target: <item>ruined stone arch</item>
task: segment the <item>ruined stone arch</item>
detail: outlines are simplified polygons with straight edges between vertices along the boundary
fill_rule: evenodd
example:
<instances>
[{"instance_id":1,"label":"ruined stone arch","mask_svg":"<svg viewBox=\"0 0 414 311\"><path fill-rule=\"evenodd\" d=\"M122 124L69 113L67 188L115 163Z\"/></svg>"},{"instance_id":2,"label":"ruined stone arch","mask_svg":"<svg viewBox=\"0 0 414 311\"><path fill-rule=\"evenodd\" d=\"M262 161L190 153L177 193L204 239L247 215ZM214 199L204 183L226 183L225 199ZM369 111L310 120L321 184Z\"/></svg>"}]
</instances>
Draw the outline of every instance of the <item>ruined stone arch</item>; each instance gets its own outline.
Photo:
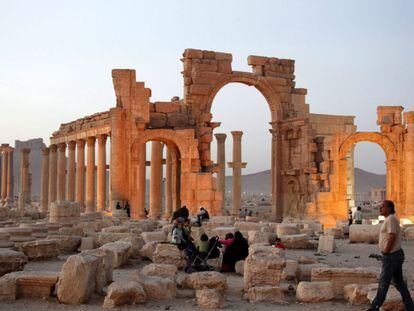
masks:
<instances>
[{"instance_id":1,"label":"ruined stone arch","mask_svg":"<svg viewBox=\"0 0 414 311\"><path fill-rule=\"evenodd\" d=\"M339 158L339 176L342 176L339 181L339 194L341 200L346 201L347 191L347 161L346 157L348 152L351 150L352 146L360 142L371 142L380 146L384 152L386 157L386 188L387 198L396 202L400 201L400 178L397 165L398 157L398 151L394 143L385 134L374 132L357 132L348 136L340 145L338 154Z\"/></svg>"},{"instance_id":2,"label":"ruined stone arch","mask_svg":"<svg viewBox=\"0 0 414 311\"><path fill-rule=\"evenodd\" d=\"M386 156L387 161L392 161L397 159L397 150L394 144L387 136L380 133L372 132L357 132L348 136L341 145L339 149L339 158L342 159L346 157L346 155L353 145L359 142L371 142L379 145L383 150Z\"/></svg>"},{"instance_id":3,"label":"ruined stone arch","mask_svg":"<svg viewBox=\"0 0 414 311\"><path fill-rule=\"evenodd\" d=\"M270 110L271 116L271 122L277 122L283 119L283 111L279 97L276 91L272 87L265 77L258 76L251 73L243 72L234 72L229 75L224 75L218 79L212 87L209 93L205 98L205 103L201 106L206 108L204 112L210 113L213 102L218 92L224 87L228 84L233 83L240 83L249 86L254 86L263 96L268 104Z\"/></svg>"}]
</instances>

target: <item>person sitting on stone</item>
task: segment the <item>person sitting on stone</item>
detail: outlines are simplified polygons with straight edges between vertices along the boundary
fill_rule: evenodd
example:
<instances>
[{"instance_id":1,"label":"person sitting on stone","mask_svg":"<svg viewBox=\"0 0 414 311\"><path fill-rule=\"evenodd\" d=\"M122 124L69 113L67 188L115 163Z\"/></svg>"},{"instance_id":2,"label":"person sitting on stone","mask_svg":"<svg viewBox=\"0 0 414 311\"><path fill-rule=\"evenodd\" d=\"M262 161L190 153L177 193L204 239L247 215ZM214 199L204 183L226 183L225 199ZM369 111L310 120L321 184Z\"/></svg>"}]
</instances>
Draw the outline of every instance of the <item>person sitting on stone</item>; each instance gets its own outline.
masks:
<instances>
[{"instance_id":1,"label":"person sitting on stone","mask_svg":"<svg viewBox=\"0 0 414 311\"><path fill-rule=\"evenodd\" d=\"M218 242L223 246L222 252L224 253L228 246L230 246L233 241L234 241L234 237L233 233L230 232L225 235L225 239L219 240Z\"/></svg>"},{"instance_id":2,"label":"person sitting on stone","mask_svg":"<svg viewBox=\"0 0 414 311\"><path fill-rule=\"evenodd\" d=\"M189 212L185 205L179 209L173 212L173 214L171 222L172 222L177 218L181 217L185 219L189 217Z\"/></svg>"},{"instance_id":3,"label":"person sitting on stone","mask_svg":"<svg viewBox=\"0 0 414 311\"><path fill-rule=\"evenodd\" d=\"M234 239L230 246L228 246L223 256L222 268L221 272L235 272L235 264L237 261L244 260L248 255L248 243L241 233L241 232L237 231L234 235Z\"/></svg>"},{"instance_id":4,"label":"person sitting on stone","mask_svg":"<svg viewBox=\"0 0 414 311\"><path fill-rule=\"evenodd\" d=\"M116 205L116 209L121 209L120 202L118 201Z\"/></svg>"},{"instance_id":5,"label":"person sitting on stone","mask_svg":"<svg viewBox=\"0 0 414 311\"><path fill-rule=\"evenodd\" d=\"M280 238L276 238L275 242L276 242L274 246L276 247L274 248L285 249L285 247L283 243L282 243Z\"/></svg>"},{"instance_id":6,"label":"person sitting on stone","mask_svg":"<svg viewBox=\"0 0 414 311\"><path fill-rule=\"evenodd\" d=\"M207 211L203 206L202 208L201 206L200 211L197 215L197 222L200 227L201 227L202 221L205 220L209 220L210 216L209 218L209 213Z\"/></svg>"},{"instance_id":7,"label":"person sitting on stone","mask_svg":"<svg viewBox=\"0 0 414 311\"><path fill-rule=\"evenodd\" d=\"M207 235L206 234L202 234L200 237L200 240L197 242L196 247L198 251L199 252L206 256L208 254L209 248L209 240Z\"/></svg>"},{"instance_id":8,"label":"person sitting on stone","mask_svg":"<svg viewBox=\"0 0 414 311\"><path fill-rule=\"evenodd\" d=\"M172 232L172 238L171 243L177 245L177 246L180 250L184 250L187 246L189 244L189 240L187 234L185 233L184 226L183 222L181 222L177 221L177 223Z\"/></svg>"}]
</instances>

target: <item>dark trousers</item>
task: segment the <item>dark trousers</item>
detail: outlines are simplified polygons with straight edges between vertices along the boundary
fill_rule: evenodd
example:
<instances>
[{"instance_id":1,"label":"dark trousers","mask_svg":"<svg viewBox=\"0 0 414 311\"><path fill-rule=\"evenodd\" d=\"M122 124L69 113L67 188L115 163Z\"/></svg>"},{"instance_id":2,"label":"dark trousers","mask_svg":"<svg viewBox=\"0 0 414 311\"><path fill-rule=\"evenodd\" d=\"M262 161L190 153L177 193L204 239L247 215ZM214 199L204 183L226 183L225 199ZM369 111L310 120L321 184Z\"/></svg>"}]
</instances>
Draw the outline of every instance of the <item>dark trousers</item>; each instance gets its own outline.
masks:
<instances>
[{"instance_id":1,"label":"dark trousers","mask_svg":"<svg viewBox=\"0 0 414 311\"><path fill-rule=\"evenodd\" d=\"M383 303L386 297L391 281L396 288L400 292L406 310L410 311L414 311L414 305L406 284L403 279L402 271L402 267L404 260L404 253L402 249L390 254L384 254L382 258L382 268L380 276L378 289L377 294L371 305L371 310L379 310Z\"/></svg>"}]
</instances>

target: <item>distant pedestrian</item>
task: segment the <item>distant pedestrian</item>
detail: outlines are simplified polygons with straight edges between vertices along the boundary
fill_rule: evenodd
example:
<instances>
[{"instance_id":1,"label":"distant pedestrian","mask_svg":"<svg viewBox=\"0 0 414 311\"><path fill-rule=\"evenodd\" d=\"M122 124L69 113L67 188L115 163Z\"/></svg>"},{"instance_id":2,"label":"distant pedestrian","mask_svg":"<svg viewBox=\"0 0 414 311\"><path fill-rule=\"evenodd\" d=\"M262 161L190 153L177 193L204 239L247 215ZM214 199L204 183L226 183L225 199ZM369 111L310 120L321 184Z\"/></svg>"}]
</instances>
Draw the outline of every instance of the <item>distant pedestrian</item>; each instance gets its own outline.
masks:
<instances>
[{"instance_id":1,"label":"distant pedestrian","mask_svg":"<svg viewBox=\"0 0 414 311\"><path fill-rule=\"evenodd\" d=\"M362 224L362 210L360 205L359 207L358 205L357 210L354 214L354 223L357 224Z\"/></svg>"},{"instance_id":2,"label":"distant pedestrian","mask_svg":"<svg viewBox=\"0 0 414 311\"><path fill-rule=\"evenodd\" d=\"M348 219L349 225L352 225L353 223L352 211L350 208L348 211Z\"/></svg>"},{"instance_id":3,"label":"distant pedestrian","mask_svg":"<svg viewBox=\"0 0 414 311\"><path fill-rule=\"evenodd\" d=\"M368 311L379 310L385 300L391 281L400 293L406 310L410 311L414 311L414 305L409 291L408 290L402 274L402 266L405 258L404 253L401 247L401 232L399 220L396 218L394 204L391 200L385 200L380 207L380 214L386 218L380 229L379 240L379 247L382 253L382 266L377 293Z\"/></svg>"},{"instance_id":4,"label":"distant pedestrian","mask_svg":"<svg viewBox=\"0 0 414 311\"><path fill-rule=\"evenodd\" d=\"M120 202L118 201L116 205L116 209L121 209Z\"/></svg>"},{"instance_id":5,"label":"distant pedestrian","mask_svg":"<svg viewBox=\"0 0 414 311\"><path fill-rule=\"evenodd\" d=\"M127 200L126 203L124 207L124 208L126 211L128 218L130 218L130 206Z\"/></svg>"}]
</instances>

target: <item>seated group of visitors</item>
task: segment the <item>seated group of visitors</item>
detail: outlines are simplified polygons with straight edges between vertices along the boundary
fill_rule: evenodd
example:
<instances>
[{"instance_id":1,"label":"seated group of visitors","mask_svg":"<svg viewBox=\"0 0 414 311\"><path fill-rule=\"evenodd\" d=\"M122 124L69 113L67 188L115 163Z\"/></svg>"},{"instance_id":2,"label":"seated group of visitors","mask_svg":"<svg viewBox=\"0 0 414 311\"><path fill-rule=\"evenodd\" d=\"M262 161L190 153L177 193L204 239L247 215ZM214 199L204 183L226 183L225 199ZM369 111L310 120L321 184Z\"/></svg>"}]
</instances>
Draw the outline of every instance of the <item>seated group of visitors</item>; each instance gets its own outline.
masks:
<instances>
[{"instance_id":1,"label":"seated group of visitors","mask_svg":"<svg viewBox=\"0 0 414 311\"><path fill-rule=\"evenodd\" d=\"M201 234L199 241L195 241L191 236L191 223L189 217L188 209L185 206L174 212L172 219L173 226L171 242L176 245L181 250L185 252L187 263L185 271L190 272L198 270L208 270L212 268L207 263L207 259L219 258L220 254L219 248L223 248L222 272L234 272L236 261L243 260L248 256L248 242L239 231L227 234L224 240L220 240L216 237L209 238L206 234ZM197 216L197 220L196 224L201 225L201 221L209 219L209 214L204 208L200 208L200 212Z\"/></svg>"}]
</instances>

